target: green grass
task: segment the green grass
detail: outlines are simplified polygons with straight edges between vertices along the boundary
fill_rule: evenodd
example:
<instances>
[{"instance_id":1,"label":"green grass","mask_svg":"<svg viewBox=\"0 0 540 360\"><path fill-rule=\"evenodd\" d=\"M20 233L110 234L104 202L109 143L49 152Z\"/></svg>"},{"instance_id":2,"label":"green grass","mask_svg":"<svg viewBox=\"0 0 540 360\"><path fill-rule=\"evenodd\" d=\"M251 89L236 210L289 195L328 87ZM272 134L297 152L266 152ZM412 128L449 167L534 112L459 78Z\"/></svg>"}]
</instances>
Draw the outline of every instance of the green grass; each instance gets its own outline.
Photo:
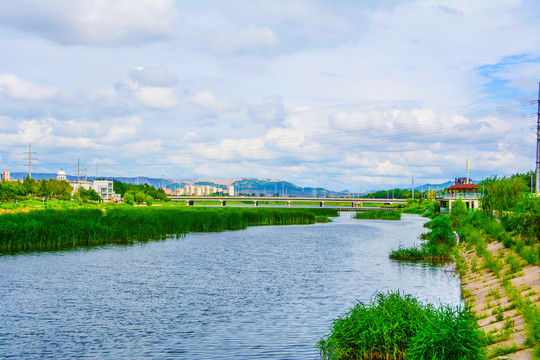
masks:
<instances>
[{"instance_id":1,"label":"green grass","mask_svg":"<svg viewBox=\"0 0 540 360\"><path fill-rule=\"evenodd\" d=\"M100 245L108 243L128 243L134 241L146 241L152 239L161 239L171 235L184 234L188 232L206 232L243 229L248 226L265 225L314 224L317 216L337 216L337 211L332 209L293 209L271 208L222 208L154 207L137 207L124 206L112 208L96 209L86 208L66 210L38 210L0 215L0 253L34 250L51 250L77 246Z\"/></svg>"},{"instance_id":2,"label":"green grass","mask_svg":"<svg viewBox=\"0 0 540 360\"><path fill-rule=\"evenodd\" d=\"M374 210L369 210L371 211L366 211L356 212L354 219L368 219L389 220L401 220L401 212L397 211Z\"/></svg>"},{"instance_id":3,"label":"green grass","mask_svg":"<svg viewBox=\"0 0 540 360\"><path fill-rule=\"evenodd\" d=\"M467 308L455 308L447 306L436 308L432 305L424 305L410 295L403 295L398 292L390 292L385 294L377 293L368 304L360 302L347 313L333 322L330 334L317 343L322 359L404 359L418 360L423 359L483 359L485 351L482 332L478 328L476 316Z\"/></svg>"}]
</instances>

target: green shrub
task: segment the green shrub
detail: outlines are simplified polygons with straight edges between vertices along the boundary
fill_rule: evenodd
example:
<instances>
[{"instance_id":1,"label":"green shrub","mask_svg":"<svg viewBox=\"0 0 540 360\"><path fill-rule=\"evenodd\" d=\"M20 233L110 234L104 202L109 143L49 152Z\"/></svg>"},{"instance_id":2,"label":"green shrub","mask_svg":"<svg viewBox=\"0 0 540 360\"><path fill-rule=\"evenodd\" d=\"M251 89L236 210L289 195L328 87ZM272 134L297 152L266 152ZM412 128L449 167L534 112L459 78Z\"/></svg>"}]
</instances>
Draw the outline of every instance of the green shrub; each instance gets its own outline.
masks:
<instances>
[{"instance_id":1,"label":"green shrub","mask_svg":"<svg viewBox=\"0 0 540 360\"><path fill-rule=\"evenodd\" d=\"M522 267L520 263L516 258L514 255L510 255L506 258L506 262L510 267L508 272L512 274L517 272L521 270Z\"/></svg>"},{"instance_id":2,"label":"green shrub","mask_svg":"<svg viewBox=\"0 0 540 360\"><path fill-rule=\"evenodd\" d=\"M392 250L390 254L390 258L394 260L408 260L412 261L425 260L426 256L426 255L422 248L414 247L410 248L400 248L397 250Z\"/></svg>"},{"instance_id":3,"label":"green shrub","mask_svg":"<svg viewBox=\"0 0 540 360\"><path fill-rule=\"evenodd\" d=\"M407 352L407 359L414 360L449 359L477 360L485 357L485 347L484 336L477 323L477 319L469 308L454 308L449 306L445 306L435 312L419 330L411 340L410 346Z\"/></svg>"},{"instance_id":4,"label":"green shrub","mask_svg":"<svg viewBox=\"0 0 540 360\"><path fill-rule=\"evenodd\" d=\"M398 292L390 292L385 294L377 293L368 304L360 302L347 313L333 322L330 334L319 341L317 345L323 359L482 359L485 350L482 334L477 325L477 320L469 309L453 308L447 306L437 309L431 305L424 305L410 295L403 295Z\"/></svg>"},{"instance_id":5,"label":"green shrub","mask_svg":"<svg viewBox=\"0 0 540 360\"><path fill-rule=\"evenodd\" d=\"M456 243L455 239L453 236L453 230L451 224L451 219L447 216L438 216L424 225L432 231L425 235L429 241L437 245L441 245L454 246Z\"/></svg>"},{"instance_id":6,"label":"green shrub","mask_svg":"<svg viewBox=\"0 0 540 360\"><path fill-rule=\"evenodd\" d=\"M461 227L467 217L467 213L468 211L466 205L462 200L461 197L453 202L450 214L452 221L452 227L455 228Z\"/></svg>"}]
</instances>

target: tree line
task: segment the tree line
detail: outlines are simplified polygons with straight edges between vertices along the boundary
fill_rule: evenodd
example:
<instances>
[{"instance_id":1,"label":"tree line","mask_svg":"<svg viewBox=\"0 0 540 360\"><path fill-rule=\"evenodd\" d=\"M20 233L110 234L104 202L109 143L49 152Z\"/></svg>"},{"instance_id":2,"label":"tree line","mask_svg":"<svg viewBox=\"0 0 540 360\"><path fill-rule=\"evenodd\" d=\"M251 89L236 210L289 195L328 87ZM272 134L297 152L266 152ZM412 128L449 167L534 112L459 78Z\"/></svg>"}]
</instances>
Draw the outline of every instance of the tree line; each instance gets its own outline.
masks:
<instances>
[{"instance_id":1,"label":"tree line","mask_svg":"<svg viewBox=\"0 0 540 360\"><path fill-rule=\"evenodd\" d=\"M92 189L87 190L81 187L74 193L71 185L65 181L54 179L46 179L37 180L27 177L22 181L0 181L0 201L11 201L37 199L57 200L97 201L102 201L101 197ZM156 189L147 184L141 185L137 185L113 181L113 191L125 198L126 202L132 204L145 202L150 203L156 200L168 201L168 198L162 189Z\"/></svg>"}]
</instances>

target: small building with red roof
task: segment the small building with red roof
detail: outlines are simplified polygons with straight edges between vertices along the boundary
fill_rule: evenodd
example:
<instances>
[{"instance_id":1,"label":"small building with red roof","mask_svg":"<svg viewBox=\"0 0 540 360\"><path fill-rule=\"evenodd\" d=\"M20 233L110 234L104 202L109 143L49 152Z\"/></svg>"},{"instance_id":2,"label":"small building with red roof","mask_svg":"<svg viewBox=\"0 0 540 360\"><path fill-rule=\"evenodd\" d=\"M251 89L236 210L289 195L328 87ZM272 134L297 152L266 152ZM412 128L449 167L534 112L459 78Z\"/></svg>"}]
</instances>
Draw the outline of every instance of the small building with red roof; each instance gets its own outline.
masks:
<instances>
[{"instance_id":1,"label":"small building with red roof","mask_svg":"<svg viewBox=\"0 0 540 360\"><path fill-rule=\"evenodd\" d=\"M436 198L441 204L441 213L447 213L451 212L452 204L455 200L460 199L465 203L468 209L473 210L479 208L480 204L480 199L482 195L479 191L479 187L477 185L470 183L460 183L456 178L456 184L449 187L446 192L441 194L437 194Z\"/></svg>"}]
</instances>

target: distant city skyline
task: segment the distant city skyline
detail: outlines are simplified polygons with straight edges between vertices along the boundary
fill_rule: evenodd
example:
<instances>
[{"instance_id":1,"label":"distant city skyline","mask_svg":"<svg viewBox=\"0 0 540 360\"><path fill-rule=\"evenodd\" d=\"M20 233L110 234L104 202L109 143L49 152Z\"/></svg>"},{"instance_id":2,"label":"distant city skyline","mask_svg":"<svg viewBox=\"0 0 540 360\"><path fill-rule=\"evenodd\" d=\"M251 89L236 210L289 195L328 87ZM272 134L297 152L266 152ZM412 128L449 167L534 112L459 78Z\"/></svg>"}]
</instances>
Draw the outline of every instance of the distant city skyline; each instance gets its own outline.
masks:
<instances>
[{"instance_id":1,"label":"distant city skyline","mask_svg":"<svg viewBox=\"0 0 540 360\"><path fill-rule=\"evenodd\" d=\"M537 101L540 77L540 2L531 0L471 1L404 1L390 0L373 2L292 0L288 2L229 0L196 2L183 0L23 1L0 0L0 168L16 173L28 171L28 158L32 158L32 172L55 173L60 169L72 174L78 161L91 175L168 178L279 178L301 186L334 189L380 189L412 183L441 183L466 175L466 160L470 161L470 178L479 179L535 170Z\"/></svg>"}]
</instances>

